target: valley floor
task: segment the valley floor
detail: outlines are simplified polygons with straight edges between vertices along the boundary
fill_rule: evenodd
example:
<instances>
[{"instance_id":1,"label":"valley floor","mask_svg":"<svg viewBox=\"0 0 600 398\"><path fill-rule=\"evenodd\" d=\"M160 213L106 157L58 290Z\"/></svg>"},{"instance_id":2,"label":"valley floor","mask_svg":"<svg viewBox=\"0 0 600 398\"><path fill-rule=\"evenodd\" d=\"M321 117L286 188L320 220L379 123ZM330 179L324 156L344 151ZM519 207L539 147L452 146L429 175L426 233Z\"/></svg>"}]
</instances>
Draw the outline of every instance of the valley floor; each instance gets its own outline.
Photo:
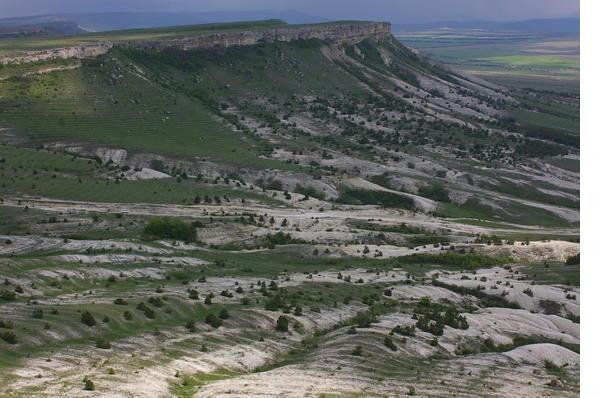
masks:
<instances>
[{"instance_id":1,"label":"valley floor","mask_svg":"<svg viewBox=\"0 0 600 398\"><path fill-rule=\"evenodd\" d=\"M525 242L478 243L470 239L440 245L356 244L373 232L356 226L376 219L380 227L404 225L447 229L456 236L500 231L401 211L357 206L319 211L297 208L268 208L250 203L244 206L115 204L24 198L5 198L4 208L69 218L71 222L88 214L97 214L106 226L113 214L123 214L118 220L125 222L148 216L172 216L201 219L267 213L275 219L274 225L225 228L207 225L199 230L200 240L224 240L251 234L264 236L280 231L314 244L284 244L268 249L222 250L179 241L124 239L81 240L30 235L0 235L0 276L4 281L0 303L1 358L0 363L0 390L4 396L208 397L223 396L537 396L579 396L579 265L564 265L566 259L579 253L579 243L549 240ZM525 226L505 225L501 233L523 233ZM550 234L576 234L576 230L538 230ZM330 239L348 236L348 242L326 243L325 234ZM94 322L83 318L88 311Z\"/></svg>"}]
</instances>

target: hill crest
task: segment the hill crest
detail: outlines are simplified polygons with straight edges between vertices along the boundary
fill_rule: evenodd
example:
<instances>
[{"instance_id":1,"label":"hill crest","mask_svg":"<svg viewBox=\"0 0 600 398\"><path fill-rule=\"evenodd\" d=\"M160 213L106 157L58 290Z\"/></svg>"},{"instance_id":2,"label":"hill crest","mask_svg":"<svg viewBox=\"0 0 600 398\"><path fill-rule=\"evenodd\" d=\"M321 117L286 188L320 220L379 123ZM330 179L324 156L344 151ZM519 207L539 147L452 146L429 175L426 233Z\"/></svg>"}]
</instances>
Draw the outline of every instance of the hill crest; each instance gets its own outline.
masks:
<instances>
[{"instance_id":1,"label":"hill crest","mask_svg":"<svg viewBox=\"0 0 600 398\"><path fill-rule=\"evenodd\" d=\"M27 63L57 59L84 58L94 57L107 53L112 47L122 47L142 49L155 49L176 48L185 50L205 48L254 45L262 41L285 41L316 39L337 41L354 40L361 40L368 37L384 36L391 33L391 24L386 22L374 22L344 21L329 23L302 25L287 25L281 22L273 21L264 21L268 25L255 28L248 28L218 29L221 24L213 25L199 25L181 28L181 36L176 33L165 38L162 29L120 31L128 32L131 38L123 39L119 32L114 32L108 35L85 35L79 36L79 41L75 38L68 38L73 45L13 53L0 59L0 63L7 64Z\"/></svg>"}]
</instances>

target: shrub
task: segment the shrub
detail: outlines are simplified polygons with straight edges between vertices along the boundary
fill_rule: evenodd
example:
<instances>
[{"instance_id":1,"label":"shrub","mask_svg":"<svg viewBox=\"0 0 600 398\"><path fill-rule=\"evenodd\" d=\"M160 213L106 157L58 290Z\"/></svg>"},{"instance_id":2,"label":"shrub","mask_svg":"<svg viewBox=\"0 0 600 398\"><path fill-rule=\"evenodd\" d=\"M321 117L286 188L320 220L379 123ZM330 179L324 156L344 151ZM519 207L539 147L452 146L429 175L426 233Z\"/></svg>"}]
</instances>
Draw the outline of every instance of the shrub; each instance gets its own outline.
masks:
<instances>
[{"instance_id":1,"label":"shrub","mask_svg":"<svg viewBox=\"0 0 600 398\"><path fill-rule=\"evenodd\" d=\"M416 328L414 325L408 326L410 325L402 325L404 326L396 325L392 330L392 334L397 333L404 336L415 336L416 332Z\"/></svg>"},{"instance_id":2,"label":"shrub","mask_svg":"<svg viewBox=\"0 0 600 398\"><path fill-rule=\"evenodd\" d=\"M546 359L545 361L544 359L544 366L547 370L554 371L560 370L560 367L550 360Z\"/></svg>"},{"instance_id":3,"label":"shrub","mask_svg":"<svg viewBox=\"0 0 600 398\"><path fill-rule=\"evenodd\" d=\"M223 325L223 321L218 317L212 313L208 313L205 318L205 322L210 325L214 328L218 328Z\"/></svg>"},{"instance_id":4,"label":"shrub","mask_svg":"<svg viewBox=\"0 0 600 398\"><path fill-rule=\"evenodd\" d=\"M173 239L187 241L195 241L195 228L191 225L181 220L173 218L168 218L164 218L149 220L144 229L144 233L151 236L164 239Z\"/></svg>"},{"instance_id":5,"label":"shrub","mask_svg":"<svg viewBox=\"0 0 600 398\"><path fill-rule=\"evenodd\" d=\"M277 320L276 325L276 330L283 332L284 332L288 331L289 327L289 319L285 316L281 315Z\"/></svg>"},{"instance_id":6,"label":"shrub","mask_svg":"<svg viewBox=\"0 0 600 398\"><path fill-rule=\"evenodd\" d=\"M361 312L363 313L359 313L356 317L357 326L360 328L365 328L370 327L371 323L372 323L376 320L375 315L369 312Z\"/></svg>"},{"instance_id":7,"label":"shrub","mask_svg":"<svg viewBox=\"0 0 600 398\"><path fill-rule=\"evenodd\" d=\"M32 317L36 319L42 319L44 316L43 310L38 308L37 308L32 311Z\"/></svg>"},{"instance_id":8,"label":"shrub","mask_svg":"<svg viewBox=\"0 0 600 398\"><path fill-rule=\"evenodd\" d=\"M3 289L1 290L0 291L0 298L4 299L2 300L10 301L15 300L16 296L16 293L13 291L7 289Z\"/></svg>"},{"instance_id":9,"label":"shrub","mask_svg":"<svg viewBox=\"0 0 600 398\"><path fill-rule=\"evenodd\" d=\"M97 322L96 321L92 314L88 311L84 311L81 315L81 322L91 327L96 325Z\"/></svg>"},{"instance_id":10,"label":"shrub","mask_svg":"<svg viewBox=\"0 0 600 398\"><path fill-rule=\"evenodd\" d=\"M128 302L125 300L121 298L118 298L114 300L114 304L119 305L128 305Z\"/></svg>"},{"instance_id":11,"label":"shrub","mask_svg":"<svg viewBox=\"0 0 600 398\"><path fill-rule=\"evenodd\" d=\"M384 345L394 352L397 351L398 348L397 347L394 343L391 337L387 336L384 339Z\"/></svg>"},{"instance_id":12,"label":"shrub","mask_svg":"<svg viewBox=\"0 0 600 398\"><path fill-rule=\"evenodd\" d=\"M13 331L8 330L0 332L0 338L9 344L17 344L18 340L16 335Z\"/></svg>"},{"instance_id":13,"label":"shrub","mask_svg":"<svg viewBox=\"0 0 600 398\"><path fill-rule=\"evenodd\" d=\"M123 314L124 319L130 321L133 319L133 316L131 312L129 311L125 311Z\"/></svg>"},{"instance_id":14,"label":"shrub","mask_svg":"<svg viewBox=\"0 0 600 398\"><path fill-rule=\"evenodd\" d=\"M222 308L219 313L218 317L221 319L228 319L230 316L228 310L226 308Z\"/></svg>"},{"instance_id":15,"label":"shrub","mask_svg":"<svg viewBox=\"0 0 600 398\"><path fill-rule=\"evenodd\" d=\"M294 240L289 233L285 234L281 231L278 232L274 234L268 234L267 233L266 238L268 245L272 247L276 245L284 245L294 243Z\"/></svg>"},{"instance_id":16,"label":"shrub","mask_svg":"<svg viewBox=\"0 0 600 398\"><path fill-rule=\"evenodd\" d=\"M112 347L110 341L107 339L100 339L96 340L96 347L102 349L109 349Z\"/></svg>"},{"instance_id":17,"label":"shrub","mask_svg":"<svg viewBox=\"0 0 600 398\"><path fill-rule=\"evenodd\" d=\"M275 295L265 302L265 309L271 311L277 311L280 309L285 307L285 303L283 301L282 297L279 295Z\"/></svg>"},{"instance_id":18,"label":"shrub","mask_svg":"<svg viewBox=\"0 0 600 398\"><path fill-rule=\"evenodd\" d=\"M193 320L189 320L186 324L185 327L191 332L195 332L197 329Z\"/></svg>"},{"instance_id":19,"label":"shrub","mask_svg":"<svg viewBox=\"0 0 600 398\"><path fill-rule=\"evenodd\" d=\"M358 345L352 350L351 355L356 356L361 356L362 354L362 346Z\"/></svg>"},{"instance_id":20,"label":"shrub","mask_svg":"<svg viewBox=\"0 0 600 398\"><path fill-rule=\"evenodd\" d=\"M93 381L87 378L85 378L84 381L84 390L89 391L95 391L95 385Z\"/></svg>"},{"instance_id":21,"label":"shrub","mask_svg":"<svg viewBox=\"0 0 600 398\"><path fill-rule=\"evenodd\" d=\"M579 265L580 263L580 253L579 253L576 255L567 257L566 262L565 260L565 265Z\"/></svg>"},{"instance_id":22,"label":"shrub","mask_svg":"<svg viewBox=\"0 0 600 398\"><path fill-rule=\"evenodd\" d=\"M150 319L154 319L156 318L156 314L155 313L152 309L145 305L145 303L141 302L135 307L139 310L143 312L146 317Z\"/></svg>"},{"instance_id":23,"label":"shrub","mask_svg":"<svg viewBox=\"0 0 600 398\"><path fill-rule=\"evenodd\" d=\"M0 328L9 329L13 329L14 327L14 322L10 321L8 321L0 320Z\"/></svg>"}]
</instances>

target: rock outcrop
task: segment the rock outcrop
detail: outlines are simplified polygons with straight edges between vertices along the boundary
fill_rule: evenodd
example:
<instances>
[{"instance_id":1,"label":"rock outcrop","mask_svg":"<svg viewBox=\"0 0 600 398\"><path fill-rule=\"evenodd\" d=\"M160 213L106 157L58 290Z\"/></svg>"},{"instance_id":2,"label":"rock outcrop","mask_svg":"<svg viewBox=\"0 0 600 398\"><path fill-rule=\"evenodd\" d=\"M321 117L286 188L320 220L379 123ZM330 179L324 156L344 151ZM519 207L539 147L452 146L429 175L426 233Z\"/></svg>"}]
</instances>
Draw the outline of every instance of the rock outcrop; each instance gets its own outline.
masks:
<instances>
[{"instance_id":1,"label":"rock outcrop","mask_svg":"<svg viewBox=\"0 0 600 398\"><path fill-rule=\"evenodd\" d=\"M358 40L369 37L378 37L390 34L390 23L348 23L346 24L329 24L311 25L299 27L289 27L268 29L253 31L225 32L179 39L163 40L132 41L128 42L116 43L117 46L130 47L145 49L161 49L174 47L186 50L201 48L208 48L253 45L263 41L286 41L313 39L340 41L349 40Z\"/></svg>"},{"instance_id":2,"label":"rock outcrop","mask_svg":"<svg viewBox=\"0 0 600 398\"><path fill-rule=\"evenodd\" d=\"M0 64L18 64L52 60L55 59L70 59L93 58L105 54L113 47L113 43L109 42L101 42L93 44L68 47L54 48L44 50L30 51L11 56L0 58Z\"/></svg>"},{"instance_id":3,"label":"rock outcrop","mask_svg":"<svg viewBox=\"0 0 600 398\"><path fill-rule=\"evenodd\" d=\"M305 25L243 31L210 33L184 38L161 40L109 41L83 45L25 52L5 57L0 59L0 64L11 64L28 63L55 59L86 58L93 58L104 54L114 47L122 47L143 49L162 50L168 48L178 48L184 50L189 50L201 48L209 48L253 45L263 41L287 41L313 39L317 39L337 41L354 41L369 37L382 37L391 34L390 24L382 22L349 22L347 23L340 23Z\"/></svg>"}]
</instances>

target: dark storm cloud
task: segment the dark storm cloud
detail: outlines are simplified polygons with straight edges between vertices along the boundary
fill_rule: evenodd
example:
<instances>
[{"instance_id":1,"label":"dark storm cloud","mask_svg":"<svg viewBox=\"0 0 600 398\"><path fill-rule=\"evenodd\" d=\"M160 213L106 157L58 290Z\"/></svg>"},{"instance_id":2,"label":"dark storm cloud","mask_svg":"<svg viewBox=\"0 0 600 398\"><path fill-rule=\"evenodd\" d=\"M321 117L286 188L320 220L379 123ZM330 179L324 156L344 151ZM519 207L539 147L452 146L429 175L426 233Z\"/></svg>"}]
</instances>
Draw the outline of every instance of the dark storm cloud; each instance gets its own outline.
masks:
<instances>
[{"instance_id":1,"label":"dark storm cloud","mask_svg":"<svg viewBox=\"0 0 600 398\"><path fill-rule=\"evenodd\" d=\"M332 19L366 19L387 20L400 23L417 22L427 22L443 20L471 20L475 19L496 20L519 20L533 18L547 18L579 15L579 0L361 0L191 0L0 0L0 17L64 13L89 13L119 11L147 12L162 11L205 11L270 9L271 10L293 10L316 16Z\"/></svg>"}]
</instances>

